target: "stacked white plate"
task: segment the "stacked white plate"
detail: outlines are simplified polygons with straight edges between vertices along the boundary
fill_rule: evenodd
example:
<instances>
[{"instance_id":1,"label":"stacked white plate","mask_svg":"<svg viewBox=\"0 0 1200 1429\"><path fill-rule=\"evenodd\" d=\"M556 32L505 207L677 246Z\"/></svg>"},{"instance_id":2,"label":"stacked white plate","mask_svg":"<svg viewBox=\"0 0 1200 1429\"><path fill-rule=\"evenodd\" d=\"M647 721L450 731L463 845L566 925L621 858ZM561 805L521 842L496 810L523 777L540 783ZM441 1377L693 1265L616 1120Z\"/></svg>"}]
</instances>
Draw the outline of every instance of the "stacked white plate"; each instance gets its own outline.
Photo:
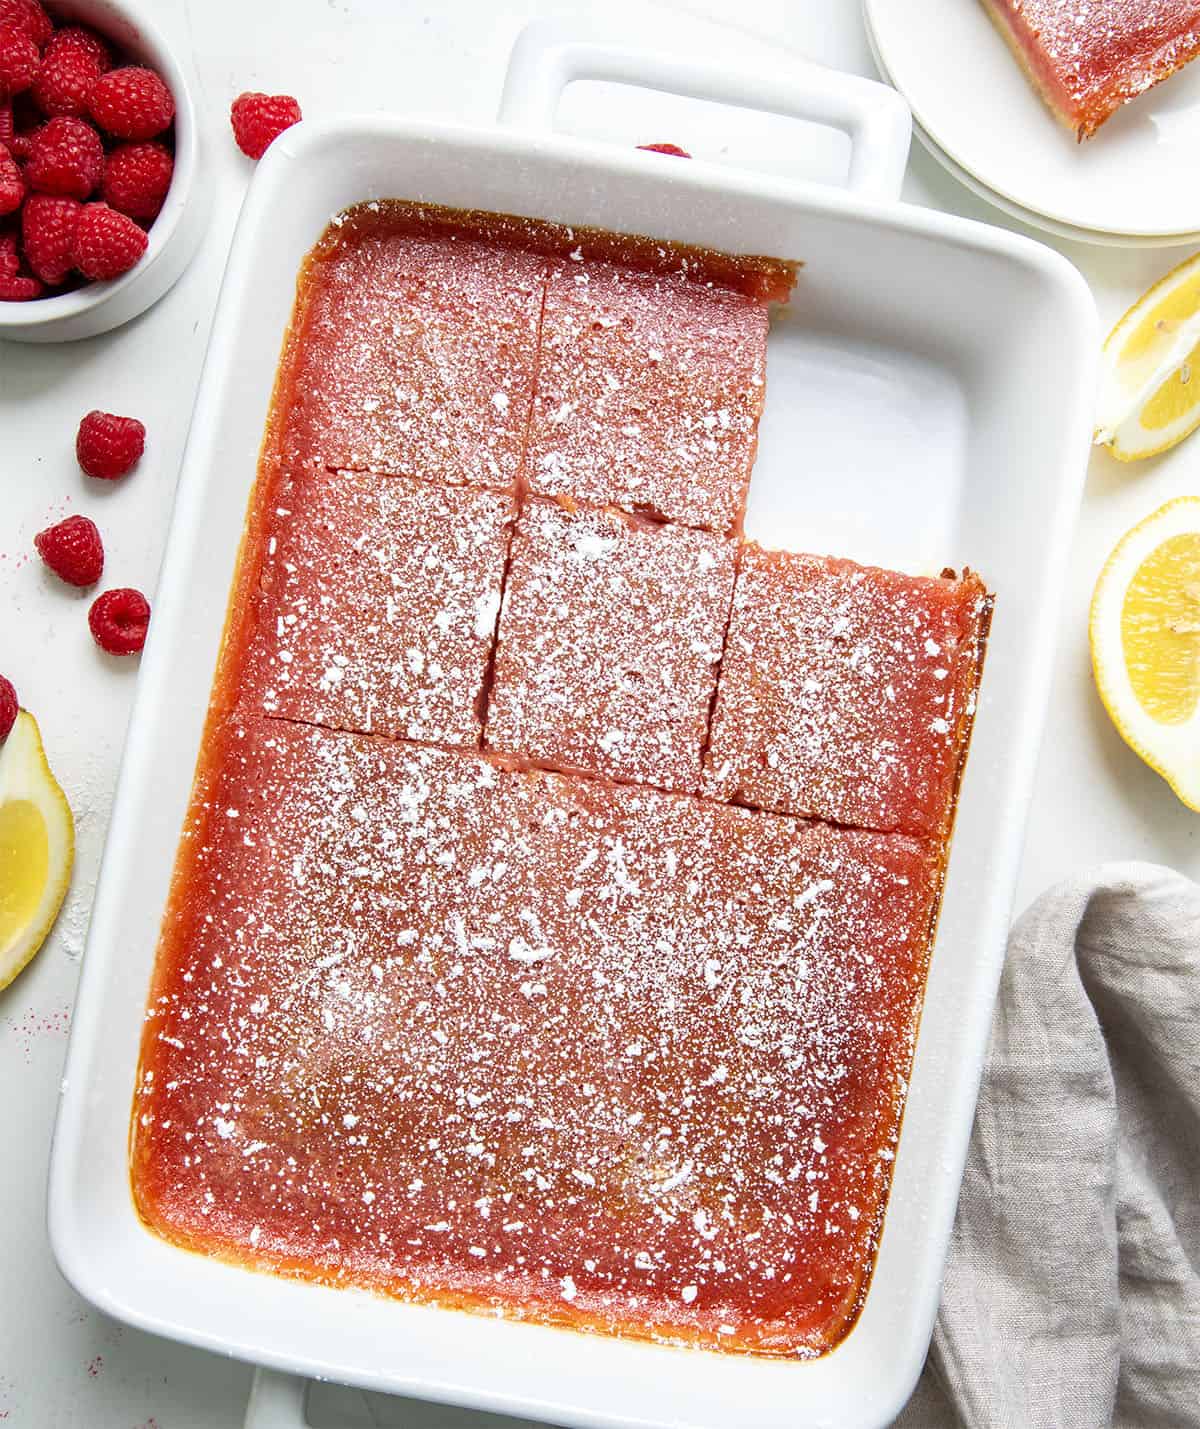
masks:
<instances>
[{"instance_id":1,"label":"stacked white plate","mask_svg":"<svg viewBox=\"0 0 1200 1429\"><path fill-rule=\"evenodd\" d=\"M1043 103L978 0L863 0L868 37L881 75L904 95L913 110L916 134L943 166L970 189L1018 219L1067 239L1120 246L1200 243L1200 183L1196 183L1200 148L1200 60L1123 107L1090 139L1080 144Z\"/></svg>"}]
</instances>

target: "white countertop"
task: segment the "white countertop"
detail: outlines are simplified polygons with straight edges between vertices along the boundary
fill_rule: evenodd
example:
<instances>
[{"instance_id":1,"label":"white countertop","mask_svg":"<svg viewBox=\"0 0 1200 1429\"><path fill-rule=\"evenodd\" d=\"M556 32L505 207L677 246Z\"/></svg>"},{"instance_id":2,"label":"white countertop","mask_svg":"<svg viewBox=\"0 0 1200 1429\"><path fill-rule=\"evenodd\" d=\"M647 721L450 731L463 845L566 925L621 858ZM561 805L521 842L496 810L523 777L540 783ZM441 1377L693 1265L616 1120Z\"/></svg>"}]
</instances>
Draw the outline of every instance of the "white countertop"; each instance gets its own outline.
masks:
<instances>
[{"instance_id":1,"label":"white countertop","mask_svg":"<svg viewBox=\"0 0 1200 1429\"><path fill-rule=\"evenodd\" d=\"M349 109L407 109L487 124L494 118L509 47L521 25L533 15L594 8L498 0L449 0L427 8L410 0L290 0L286 8L271 0L153 0L166 33L192 50L206 106L214 185L213 223L199 258L174 291L142 319L104 338L56 347L0 346L0 667L39 719L51 762L77 813L78 857L69 903L44 951L0 1000L0 1144L10 1148L0 1167L0 1429L219 1429L240 1424L251 1372L244 1367L121 1328L90 1309L61 1280L50 1256L44 1229L44 1182L55 1101L86 924L138 664L104 657L92 644L84 617L88 595L73 593L43 571L31 545L33 534L71 510L96 516L106 537L106 583L138 585L152 597L180 458L230 232L251 166L227 139L228 102L242 89L295 92L311 116ZM1061 623L1058 668L1018 893L1019 907L1060 877L1104 859L1156 860L1200 878L1200 821L1122 744L1091 687L1085 615L1097 570L1127 527L1172 496L1200 492L1200 438L1167 455L1131 468L1095 454L1072 557L1066 610L1045 615ZM699 0L629 11L627 33L754 58L774 47L776 63L793 53L872 75L856 0ZM93 406L138 415L148 428L147 453L135 475L105 491L83 481L72 448L78 417ZM1059 243L1092 284L1106 328L1151 281L1185 256L1181 250L1118 250ZM957 184L915 143L904 198L1017 228ZM720 38L704 16L738 27L739 37ZM687 140L655 119L654 138Z\"/></svg>"}]
</instances>

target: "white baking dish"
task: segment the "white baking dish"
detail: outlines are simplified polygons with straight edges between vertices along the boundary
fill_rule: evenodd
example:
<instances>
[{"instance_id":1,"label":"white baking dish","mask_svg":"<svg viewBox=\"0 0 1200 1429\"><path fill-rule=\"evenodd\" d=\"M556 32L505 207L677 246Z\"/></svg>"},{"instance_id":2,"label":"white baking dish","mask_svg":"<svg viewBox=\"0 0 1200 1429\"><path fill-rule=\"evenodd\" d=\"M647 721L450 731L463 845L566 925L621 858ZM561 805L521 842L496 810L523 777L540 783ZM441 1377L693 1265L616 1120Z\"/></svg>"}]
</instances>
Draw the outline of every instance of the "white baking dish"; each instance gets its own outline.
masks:
<instances>
[{"instance_id":1,"label":"white baking dish","mask_svg":"<svg viewBox=\"0 0 1200 1429\"><path fill-rule=\"evenodd\" d=\"M289 1371L577 1426L879 1426L899 1409L919 1372L931 1329L1004 945L1022 828L1045 711L1061 585L1088 448L1096 319L1080 276L1055 253L1008 233L896 204L909 120L890 90L820 72L781 77L718 74L599 47L563 45L542 30L519 46L506 98L508 119L545 124L564 82L579 75L630 80L830 121L849 131L854 146L849 193L530 132L489 131L375 116L297 127L276 143L256 173L234 242L189 441L97 896L64 1080L50 1182L50 1235L62 1270L81 1293L110 1315L153 1331ZM336 209L367 196L395 196L509 212L806 260L794 300L770 336L767 405L747 524L764 541L924 569L969 563L997 590L996 615L882 1246L862 1318L840 1348L814 1363L771 1361L629 1342L418 1306L255 1274L176 1250L143 1229L127 1186L127 1130L143 1007L179 829L186 805L241 527L298 264ZM272 1412L264 1380L259 1424Z\"/></svg>"}]
</instances>

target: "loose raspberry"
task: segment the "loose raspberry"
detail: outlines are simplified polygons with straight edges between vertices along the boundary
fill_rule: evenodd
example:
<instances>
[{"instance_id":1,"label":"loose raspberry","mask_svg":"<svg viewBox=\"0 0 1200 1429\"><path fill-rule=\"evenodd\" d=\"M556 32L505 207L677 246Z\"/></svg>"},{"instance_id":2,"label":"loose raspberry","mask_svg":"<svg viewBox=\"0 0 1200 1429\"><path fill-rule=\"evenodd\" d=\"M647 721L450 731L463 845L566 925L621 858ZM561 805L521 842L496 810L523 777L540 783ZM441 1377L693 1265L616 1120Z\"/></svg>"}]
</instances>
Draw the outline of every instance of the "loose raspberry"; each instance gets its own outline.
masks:
<instances>
[{"instance_id":1,"label":"loose raspberry","mask_svg":"<svg viewBox=\"0 0 1200 1429\"><path fill-rule=\"evenodd\" d=\"M96 82L111 66L111 59L105 43L93 32L77 26L57 31L46 50L41 67L32 85L32 97L44 114L51 116L79 116L86 113L89 96Z\"/></svg>"},{"instance_id":2,"label":"loose raspberry","mask_svg":"<svg viewBox=\"0 0 1200 1429\"><path fill-rule=\"evenodd\" d=\"M132 219L101 202L84 205L79 218L73 253L74 265L86 277L96 281L116 278L134 266L145 251L148 242L146 234Z\"/></svg>"},{"instance_id":3,"label":"loose raspberry","mask_svg":"<svg viewBox=\"0 0 1200 1429\"><path fill-rule=\"evenodd\" d=\"M93 520L81 515L73 515L37 534L34 539L35 547L47 566L66 583L79 587L91 585L99 580L103 572L104 554L100 533Z\"/></svg>"},{"instance_id":4,"label":"loose raspberry","mask_svg":"<svg viewBox=\"0 0 1200 1429\"><path fill-rule=\"evenodd\" d=\"M117 588L105 592L94 601L89 611L88 622L94 639L103 650L115 655L127 655L139 652L145 643L150 615L150 606L143 594L133 588Z\"/></svg>"},{"instance_id":5,"label":"loose raspberry","mask_svg":"<svg viewBox=\"0 0 1200 1429\"><path fill-rule=\"evenodd\" d=\"M25 172L29 184L40 192L65 195L80 199L86 199L100 183L104 164L104 152L99 133L84 120L68 116L60 116L48 120L34 136Z\"/></svg>"},{"instance_id":6,"label":"loose raspberry","mask_svg":"<svg viewBox=\"0 0 1200 1429\"><path fill-rule=\"evenodd\" d=\"M0 0L0 26L11 26L23 32L41 49L50 41L54 25L38 0Z\"/></svg>"},{"instance_id":7,"label":"loose raspberry","mask_svg":"<svg viewBox=\"0 0 1200 1429\"><path fill-rule=\"evenodd\" d=\"M0 743L3 743L11 732L19 711L19 704L14 685L6 678L0 675Z\"/></svg>"},{"instance_id":8,"label":"loose raspberry","mask_svg":"<svg viewBox=\"0 0 1200 1429\"><path fill-rule=\"evenodd\" d=\"M238 147L250 158L258 160L278 135L302 119L300 104L292 96L247 92L240 95L231 105L231 122Z\"/></svg>"},{"instance_id":9,"label":"loose raspberry","mask_svg":"<svg viewBox=\"0 0 1200 1429\"><path fill-rule=\"evenodd\" d=\"M29 88L38 72L41 61L39 49L30 36L13 25L1 25L0 30L0 95L10 97Z\"/></svg>"},{"instance_id":10,"label":"loose raspberry","mask_svg":"<svg viewBox=\"0 0 1200 1429\"><path fill-rule=\"evenodd\" d=\"M692 155L680 147L670 143L656 143L636 146L639 150L690 159Z\"/></svg>"},{"instance_id":11,"label":"loose raspberry","mask_svg":"<svg viewBox=\"0 0 1200 1429\"><path fill-rule=\"evenodd\" d=\"M132 140L145 140L158 135L170 125L175 111L174 101L169 90L161 78L153 71L142 67L128 66L109 71L99 78L93 87L89 99L89 108L92 116L102 129L114 137Z\"/></svg>"},{"instance_id":12,"label":"loose raspberry","mask_svg":"<svg viewBox=\"0 0 1200 1429\"><path fill-rule=\"evenodd\" d=\"M52 286L63 283L74 266L74 246L81 206L78 201L70 198L35 194L28 197L21 214L23 247L26 259L34 274L45 283Z\"/></svg>"},{"instance_id":13,"label":"loose raspberry","mask_svg":"<svg viewBox=\"0 0 1200 1429\"><path fill-rule=\"evenodd\" d=\"M0 145L0 216L12 213L19 209L25 196L26 185L19 166L6 147Z\"/></svg>"},{"instance_id":14,"label":"loose raspberry","mask_svg":"<svg viewBox=\"0 0 1200 1429\"><path fill-rule=\"evenodd\" d=\"M125 475L139 460L144 450L145 427L138 419L94 410L81 420L76 439L76 453L79 464L85 473L96 478L111 480Z\"/></svg>"},{"instance_id":15,"label":"loose raspberry","mask_svg":"<svg viewBox=\"0 0 1200 1429\"><path fill-rule=\"evenodd\" d=\"M135 219L153 220L161 209L173 176L173 159L169 151L159 143L121 144L108 156L101 184L101 197L113 208Z\"/></svg>"},{"instance_id":16,"label":"loose raspberry","mask_svg":"<svg viewBox=\"0 0 1200 1429\"><path fill-rule=\"evenodd\" d=\"M0 277L0 301L27 301L41 297L43 292L43 286L38 279L19 275Z\"/></svg>"}]
</instances>

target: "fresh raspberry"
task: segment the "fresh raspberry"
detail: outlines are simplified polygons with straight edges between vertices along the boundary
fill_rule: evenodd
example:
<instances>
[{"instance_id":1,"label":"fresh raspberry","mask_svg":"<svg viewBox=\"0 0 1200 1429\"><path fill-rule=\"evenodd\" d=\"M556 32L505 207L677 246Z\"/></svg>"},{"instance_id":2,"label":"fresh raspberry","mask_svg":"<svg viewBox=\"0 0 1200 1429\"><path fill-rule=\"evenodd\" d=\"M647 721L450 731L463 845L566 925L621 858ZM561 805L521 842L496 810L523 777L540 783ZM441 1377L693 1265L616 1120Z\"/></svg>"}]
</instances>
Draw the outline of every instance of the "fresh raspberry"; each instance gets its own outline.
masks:
<instances>
[{"instance_id":1,"label":"fresh raspberry","mask_svg":"<svg viewBox=\"0 0 1200 1429\"><path fill-rule=\"evenodd\" d=\"M247 92L240 95L231 105L231 122L238 147L250 158L258 160L278 135L302 119L300 104L292 96Z\"/></svg>"},{"instance_id":2,"label":"fresh raspberry","mask_svg":"<svg viewBox=\"0 0 1200 1429\"><path fill-rule=\"evenodd\" d=\"M125 475L139 460L144 450L145 427L138 419L94 410L81 420L76 439L76 453L79 464L85 473L96 478L111 480Z\"/></svg>"},{"instance_id":3,"label":"fresh raspberry","mask_svg":"<svg viewBox=\"0 0 1200 1429\"><path fill-rule=\"evenodd\" d=\"M34 539L35 547L47 566L66 583L80 588L91 585L99 580L103 572L104 554L100 533L93 520L81 515L73 515L37 534Z\"/></svg>"},{"instance_id":4,"label":"fresh raspberry","mask_svg":"<svg viewBox=\"0 0 1200 1429\"><path fill-rule=\"evenodd\" d=\"M37 278L19 275L0 276L0 301L27 301L41 297L43 292L43 286Z\"/></svg>"},{"instance_id":5,"label":"fresh raspberry","mask_svg":"<svg viewBox=\"0 0 1200 1429\"><path fill-rule=\"evenodd\" d=\"M6 147L0 145L0 215L6 215L19 209L25 196L26 185L19 166Z\"/></svg>"},{"instance_id":6,"label":"fresh raspberry","mask_svg":"<svg viewBox=\"0 0 1200 1429\"><path fill-rule=\"evenodd\" d=\"M89 99L89 108L92 116L102 129L114 137L132 140L145 140L158 135L170 125L175 111L174 101L168 88L156 73L143 67L127 66L110 71L99 78L93 87Z\"/></svg>"},{"instance_id":7,"label":"fresh raspberry","mask_svg":"<svg viewBox=\"0 0 1200 1429\"><path fill-rule=\"evenodd\" d=\"M25 257L34 274L45 283L52 286L64 282L74 265L73 251L81 204L72 198L35 194L28 198L22 211L22 240Z\"/></svg>"},{"instance_id":8,"label":"fresh raspberry","mask_svg":"<svg viewBox=\"0 0 1200 1429\"><path fill-rule=\"evenodd\" d=\"M670 143L656 143L636 146L639 150L690 159L693 155L678 146Z\"/></svg>"},{"instance_id":9,"label":"fresh raspberry","mask_svg":"<svg viewBox=\"0 0 1200 1429\"><path fill-rule=\"evenodd\" d=\"M173 159L169 151L159 143L121 144L108 156L101 184L101 197L113 208L135 219L153 220L161 209L171 182L173 171Z\"/></svg>"},{"instance_id":10,"label":"fresh raspberry","mask_svg":"<svg viewBox=\"0 0 1200 1429\"><path fill-rule=\"evenodd\" d=\"M80 199L86 199L100 183L104 164L104 152L99 133L84 120L68 116L59 116L49 120L33 137L30 156L26 166L26 177L31 187L41 192L65 195Z\"/></svg>"},{"instance_id":11,"label":"fresh raspberry","mask_svg":"<svg viewBox=\"0 0 1200 1429\"><path fill-rule=\"evenodd\" d=\"M90 57L102 73L111 68L112 61L110 48L104 38L93 29L82 25L62 27L54 32L44 51L44 59L66 50L74 50Z\"/></svg>"},{"instance_id":12,"label":"fresh raspberry","mask_svg":"<svg viewBox=\"0 0 1200 1429\"><path fill-rule=\"evenodd\" d=\"M2 233L0 237L0 280L14 277L18 275L20 266L20 259L16 235L11 233Z\"/></svg>"},{"instance_id":13,"label":"fresh raspberry","mask_svg":"<svg viewBox=\"0 0 1200 1429\"><path fill-rule=\"evenodd\" d=\"M79 217L73 253L74 265L87 278L97 280L116 278L134 266L145 251L148 242L146 234L132 219L101 202L85 204Z\"/></svg>"},{"instance_id":14,"label":"fresh raspberry","mask_svg":"<svg viewBox=\"0 0 1200 1429\"><path fill-rule=\"evenodd\" d=\"M0 675L0 743L3 743L11 732L19 711L19 704L14 685L6 678Z\"/></svg>"},{"instance_id":15,"label":"fresh raspberry","mask_svg":"<svg viewBox=\"0 0 1200 1429\"><path fill-rule=\"evenodd\" d=\"M111 67L111 59L105 43L93 32L77 26L57 31L46 50L41 67L32 85L32 97L44 114L51 116L79 116L86 113L88 99L96 81Z\"/></svg>"},{"instance_id":16,"label":"fresh raspberry","mask_svg":"<svg viewBox=\"0 0 1200 1429\"><path fill-rule=\"evenodd\" d=\"M53 33L53 24L38 0L0 0L0 26L11 26L23 32L41 49L49 42Z\"/></svg>"},{"instance_id":17,"label":"fresh raspberry","mask_svg":"<svg viewBox=\"0 0 1200 1429\"><path fill-rule=\"evenodd\" d=\"M145 643L150 615L150 606L144 595L132 588L117 588L105 592L94 601L89 611L88 620L93 638L102 649L114 655L127 655L139 652Z\"/></svg>"},{"instance_id":18,"label":"fresh raspberry","mask_svg":"<svg viewBox=\"0 0 1200 1429\"><path fill-rule=\"evenodd\" d=\"M41 61L39 48L26 33L12 25L0 25L0 95L9 97L29 88L38 72Z\"/></svg>"}]
</instances>

